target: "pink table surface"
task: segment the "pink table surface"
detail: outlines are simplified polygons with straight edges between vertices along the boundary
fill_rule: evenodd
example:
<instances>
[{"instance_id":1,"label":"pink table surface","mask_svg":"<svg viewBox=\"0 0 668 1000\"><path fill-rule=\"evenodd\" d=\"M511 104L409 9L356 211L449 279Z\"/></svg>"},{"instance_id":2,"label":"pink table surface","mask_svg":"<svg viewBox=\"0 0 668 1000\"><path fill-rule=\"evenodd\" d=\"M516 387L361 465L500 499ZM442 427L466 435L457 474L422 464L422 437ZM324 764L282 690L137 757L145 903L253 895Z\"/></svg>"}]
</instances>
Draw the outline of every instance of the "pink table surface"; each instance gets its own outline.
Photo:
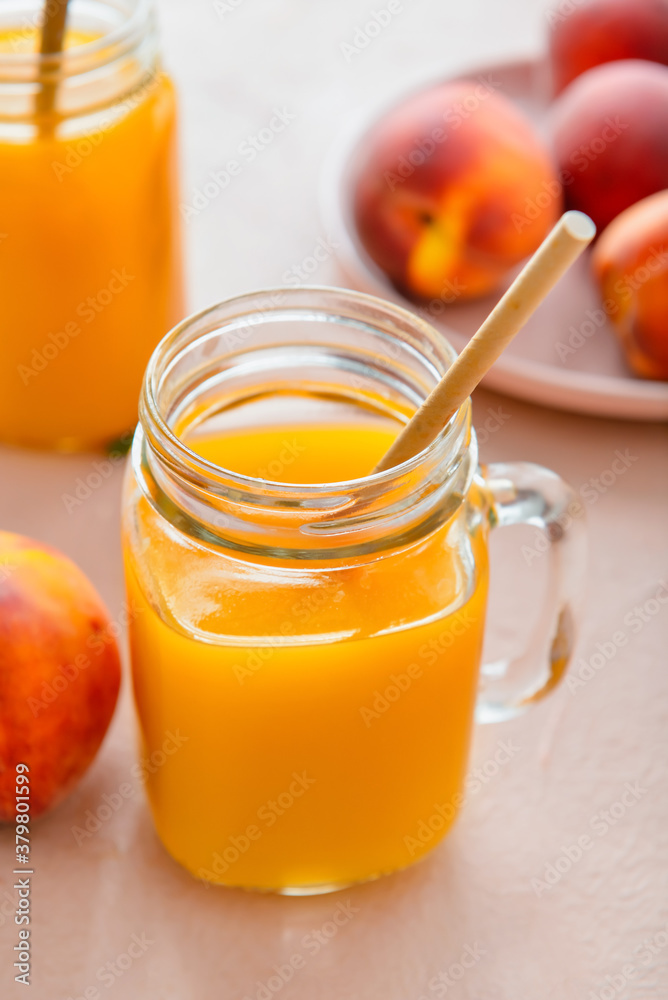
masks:
<instances>
[{"instance_id":1,"label":"pink table surface","mask_svg":"<svg viewBox=\"0 0 668 1000\"><path fill-rule=\"evenodd\" d=\"M618 449L632 457L628 470L587 505L591 558L578 657L587 660L620 629L629 640L582 688L560 690L535 710L511 722L476 730L471 767L484 767L504 740L518 749L469 800L452 835L421 864L398 875L335 895L299 900L204 888L168 859L156 838L140 788L79 845L72 831L129 780L136 757L134 720L127 677L118 712L98 759L71 798L33 831L32 983L29 989L13 983L14 897L9 830L0 832L0 996L54 1000L84 997L165 1000L206 1000L280 997L285 1000L418 1000L443 996L481 1000L621 1000L668 997L668 673L667 669L668 604L636 627L627 616L668 580L668 454L665 428L557 413L479 391L474 399L477 424L500 407L501 426L482 443L483 460L528 459L552 467L579 488L609 468ZM184 201L280 108L295 116L281 135L187 226L193 308L253 287L279 282L329 236L317 226L316 197L319 164L342 118L428 62L454 73L470 63L536 54L547 26L542 2L480 0L457 6L429 0L406 0L382 34L348 62L341 47L379 4L246 1L189 4L160 2L167 60L183 93ZM62 497L91 472L96 456L61 457L0 448L0 526L50 542L69 554L88 573L117 617L123 600L118 528L120 469L69 514ZM542 566L526 564L519 549L529 536L520 528L494 539L490 653L514 647L526 633ZM554 885L539 892L531 884L557 862L563 871ZM311 278L319 283L337 282L335 253ZM297 954L304 959L288 982L272 977ZM578 858L571 846L589 832L593 845Z\"/></svg>"}]
</instances>

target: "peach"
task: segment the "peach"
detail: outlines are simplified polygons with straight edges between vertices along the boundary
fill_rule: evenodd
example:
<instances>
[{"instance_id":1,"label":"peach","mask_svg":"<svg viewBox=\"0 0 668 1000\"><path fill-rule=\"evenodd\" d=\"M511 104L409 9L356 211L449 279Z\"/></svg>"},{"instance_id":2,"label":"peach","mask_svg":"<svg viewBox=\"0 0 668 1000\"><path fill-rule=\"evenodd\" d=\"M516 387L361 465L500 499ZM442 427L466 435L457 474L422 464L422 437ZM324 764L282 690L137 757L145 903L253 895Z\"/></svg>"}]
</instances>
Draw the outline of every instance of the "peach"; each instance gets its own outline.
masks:
<instances>
[{"instance_id":1,"label":"peach","mask_svg":"<svg viewBox=\"0 0 668 1000\"><path fill-rule=\"evenodd\" d=\"M80 779L97 752L114 711L121 678L119 652L105 607L86 576L65 556L22 536L0 531L0 777L0 821L13 821L15 814L16 765L23 764L29 767L30 815L33 819L61 801Z\"/></svg>"},{"instance_id":2,"label":"peach","mask_svg":"<svg viewBox=\"0 0 668 1000\"><path fill-rule=\"evenodd\" d=\"M619 336L630 367L636 374L648 378L668 380L668 190L664 190L637 203L618 216L601 235L592 257L593 268L610 318Z\"/></svg>"},{"instance_id":3,"label":"peach","mask_svg":"<svg viewBox=\"0 0 668 1000\"><path fill-rule=\"evenodd\" d=\"M668 0L585 0L576 7L571 3L565 10L563 3L547 13L550 25L549 53L555 93L559 93L578 76L595 66L617 60L638 59L668 64Z\"/></svg>"},{"instance_id":4,"label":"peach","mask_svg":"<svg viewBox=\"0 0 668 1000\"><path fill-rule=\"evenodd\" d=\"M488 83L456 80L416 94L390 112L370 130L360 146L353 201L354 219L364 250L402 292L412 298L451 301L479 296L495 290L514 267L536 249L561 211L561 189L549 155L526 116Z\"/></svg>"},{"instance_id":5,"label":"peach","mask_svg":"<svg viewBox=\"0 0 668 1000\"><path fill-rule=\"evenodd\" d=\"M589 70L573 82L554 103L552 113L552 135L567 207L581 210L591 216L600 231L630 205L668 186L668 68L655 63L636 60L614 62Z\"/></svg>"}]
</instances>

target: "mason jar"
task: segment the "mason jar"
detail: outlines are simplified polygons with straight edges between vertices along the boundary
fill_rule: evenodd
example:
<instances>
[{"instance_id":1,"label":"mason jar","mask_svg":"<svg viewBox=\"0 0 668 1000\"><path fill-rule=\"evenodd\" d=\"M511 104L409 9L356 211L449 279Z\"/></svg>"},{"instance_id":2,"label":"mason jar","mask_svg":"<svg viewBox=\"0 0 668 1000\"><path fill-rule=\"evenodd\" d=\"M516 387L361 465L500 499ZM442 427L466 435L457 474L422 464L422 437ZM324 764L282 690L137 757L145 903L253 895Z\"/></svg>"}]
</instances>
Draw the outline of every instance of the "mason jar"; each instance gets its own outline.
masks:
<instances>
[{"instance_id":1,"label":"mason jar","mask_svg":"<svg viewBox=\"0 0 668 1000\"><path fill-rule=\"evenodd\" d=\"M64 53L39 55L43 0L0 0L0 390L0 441L68 450L106 446L134 427L142 375L154 347L184 313L177 193L177 159L174 87L161 65L154 13L147 0L70 0Z\"/></svg>"},{"instance_id":2,"label":"mason jar","mask_svg":"<svg viewBox=\"0 0 668 1000\"><path fill-rule=\"evenodd\" d=\"M564 673L573 645L573 599L581 572L581 521L566 514L574 494L557 475L533 464L514 463L479 468L468 400L428 448L396 468L375 474L375 464L454 359L453 349L428 323L393 304L347 290L292 287L234 298L183 322L160 343L148 365L125 489L123 523L133 676L150 805L158 833L169 853L199 880L291 894L322 892L405 867L425 854L444 836L462 806L472 722L509 718L550 690ZM516 659L479 667L486 612L489 528L530 523L544 534L543 557L550 576L544 607L527 609L536 619L529 647Z\"/></svg>"}]
</instances>

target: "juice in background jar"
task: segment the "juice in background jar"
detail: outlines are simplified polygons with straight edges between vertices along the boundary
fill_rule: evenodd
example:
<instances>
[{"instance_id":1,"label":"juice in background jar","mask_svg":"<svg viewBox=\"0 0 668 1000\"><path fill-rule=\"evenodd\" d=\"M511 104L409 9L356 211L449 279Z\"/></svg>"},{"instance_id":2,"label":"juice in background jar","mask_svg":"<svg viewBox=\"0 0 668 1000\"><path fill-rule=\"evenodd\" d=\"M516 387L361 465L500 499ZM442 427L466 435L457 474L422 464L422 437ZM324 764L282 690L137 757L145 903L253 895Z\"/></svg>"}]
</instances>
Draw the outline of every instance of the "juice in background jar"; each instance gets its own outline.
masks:
<instances>
[{"instance_id":1,"label":"juice in background jar","mask_svg":"<svg viewBox=\"0 0 668 1000\"><path fill-rule=\"evenodd\" d=\"M460 805L477 685L487 589L486 533L482 518L463 551L449 522L409 547L368 559L354 559L339 568L254 563L236 553L211 553L205 545L171 543L169 534L154 531L154 513L143 496L132 501L137 535L152 561L152 576L160 579L164 606L178 575L188 580L190 629L184 629L176 601L160 616L139 580L143 573L126 545L134 683L145 758L165 761L147 774L147 789L156 827L168 851L197 877L228 885L304 892L324 886L339 886L407 866L429 850L451 825ZM395 437L398 427L390 420L370 424L266 427L192 439L189 447L210 461L243 474L294 483L336 482L367 475ZM431 822L438 804L437 836L420 837L423 825ZM220 585L210 584L212 559L221 562Z\"/></svg>"},{"instance_id":2,"label":"juice in background jar","mask_svg":"<svg viewBox=\"0 0 668 1000\"><path fill-rule=\"evenodd\" d=\"M129 53L119 63L118 76L97 105L92 82L89 107L70 115L66 111L53 129L39 128L28 112L20 122L2 111L9 97L3 94L2 69L4 55L37 51L39 33L24 30L0 33L0 417L0 440L69 450L107 444L135 425L142 374L154 346L184 313L178 216L174 87L157 65L143 74ZM96 39L76 31L68 33L66 48L72 51Z\"/></svg>"}]
</instances>

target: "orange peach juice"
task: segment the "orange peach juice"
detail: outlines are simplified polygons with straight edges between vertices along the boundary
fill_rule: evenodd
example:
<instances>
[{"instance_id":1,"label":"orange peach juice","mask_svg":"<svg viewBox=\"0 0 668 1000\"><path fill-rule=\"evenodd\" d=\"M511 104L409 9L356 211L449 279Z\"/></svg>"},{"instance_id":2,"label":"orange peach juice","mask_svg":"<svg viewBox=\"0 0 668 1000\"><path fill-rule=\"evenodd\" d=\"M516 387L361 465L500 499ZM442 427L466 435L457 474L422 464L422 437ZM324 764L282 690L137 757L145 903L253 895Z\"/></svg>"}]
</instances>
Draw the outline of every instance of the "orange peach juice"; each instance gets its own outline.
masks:
<instances>
[{"instance_id":1,"label":"orange peach juice","mask_svg":"<svg viewBox=\"0 0 668 1000\"><path fill-rule=\"evenodd\" d=\"M152 534L152 514L144 497L137 501L138 528L146 551L159 561L161 575L187 573L195 607L189 627L156 611L140 584L135 557L128 552L127 577L132 612L131 639L135 691L148 772L147 789L157 830L168 851L197 877L227 885L300 892L362 880L406 866L426 852L449 827L460 805L476 693L487 587L486 537L482 523L467 535L466 552L457 549L452 521L407 548L325 567L260 566L232 553L236 572L203 588L199 572L213 556L206 546L189 541L186 554L169 553L169 536ZM276 455L283 453L280 481L293 483L338 482L368 474L396 434L395 427L326 425L263 428L192 440L190 447L208 460L243 474L268 478ZM420 832L436 815L438 836L420 839ZM255 582L245 585L249 564Z\"/></svg>"},{"instance_id":2,"label":"orange peach juice","mask_svg":"<svg viewBox=\"0 0 668 1000\"><path fill-rule=\"evenodd\" d=\"M131 91L118 94L79 122L66 118L50 130L26 120L19 126L0 120L0 439L23 444L71 449L108 443L135 425L141 377L151 352L162 335L181 317L183 310L176 197L175 98L171 81L158 70ZM0 61L4 52L35 51L37 36L24 31L0 33ZM91 38L70 32L66 47L80 46Z\"/></svg>"}]
</instances>

